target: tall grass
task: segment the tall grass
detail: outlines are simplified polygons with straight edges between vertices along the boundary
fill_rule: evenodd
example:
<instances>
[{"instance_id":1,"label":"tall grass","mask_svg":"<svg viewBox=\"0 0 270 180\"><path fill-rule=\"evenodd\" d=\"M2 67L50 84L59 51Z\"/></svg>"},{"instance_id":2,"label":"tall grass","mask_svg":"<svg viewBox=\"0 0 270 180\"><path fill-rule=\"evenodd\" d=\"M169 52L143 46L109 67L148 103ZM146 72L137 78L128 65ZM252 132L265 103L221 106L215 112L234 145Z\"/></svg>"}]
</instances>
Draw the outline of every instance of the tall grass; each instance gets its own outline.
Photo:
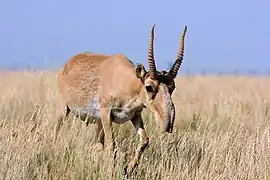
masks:
<instances>
[{"instance_id":1,"label":"tall grass","mask_svg":"<svg viewBox=\"0 0 270 180\"><path fill-rule=\"evenodd\" d=\"M190 77L181 77L177 79L177 87L173 95L176 108L176 120L173 134L161 136L155 130L155 122L147 109L144 112L144 120L148 134L151 138L150 145L145 151L138 167L134 172L131 179L186 179L234 179L270 179L270 78L264 77L216 76L194 76ZM0 179L17 179L21 180L48 179L74 179L78 180L85 179L107 179L106 175L110 173L110 160L106 153L95 148L94 138L96 125L87 126L81 121L72 117L66 122L60 132L58 141L54 146L53 141L53 130L60 105L59 96L56 86L56 74L48 71L32 73L28 72L8 72L1 74L0 85ZM118 156L116 170L116 179L123 179L124 167L133 156L138 140L135 130L129 122L123 125L114 125L114 131L118 148Z\"/></svg>"}]
</instances>

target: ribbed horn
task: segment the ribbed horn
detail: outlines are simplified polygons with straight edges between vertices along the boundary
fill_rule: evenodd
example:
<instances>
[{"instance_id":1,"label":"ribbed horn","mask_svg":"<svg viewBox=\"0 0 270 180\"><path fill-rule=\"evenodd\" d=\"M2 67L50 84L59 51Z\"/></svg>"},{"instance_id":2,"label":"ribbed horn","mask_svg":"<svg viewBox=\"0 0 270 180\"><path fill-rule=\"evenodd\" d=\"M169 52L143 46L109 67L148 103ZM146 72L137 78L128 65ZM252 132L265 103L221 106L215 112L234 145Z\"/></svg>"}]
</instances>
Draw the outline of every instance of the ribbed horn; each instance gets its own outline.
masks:
<instances>
[{"instance_id":1,"label":"ribbed horn","mask_svg":"<svg viewBox=\"0 0 270 180\"><path fill-rule=\"evenodd\" d=\"M185 24L184 30L181 36L180 46L179 51L178 51L176 60L169 72L168 75L169 76L174 79L175 78L180 67L182 63L184 54L184 44L185 36L187 31L187 27Z\"/></svg>"},{"instance_id":2,"label":"ribbed horn","mask_svg":"<svg viewBox=\"0 0 270 180\"><path fill-rule=\"evenodd\" d=\"M154 52L153 48L154 49L153 45L154 41L154 37L155 23L152 27L151 35L150 37L148 51L148 59L149 67L150 77L151 79L155 79L157 78L157 74L156 69L154 56Z\"/></svg>"}]
</instances>

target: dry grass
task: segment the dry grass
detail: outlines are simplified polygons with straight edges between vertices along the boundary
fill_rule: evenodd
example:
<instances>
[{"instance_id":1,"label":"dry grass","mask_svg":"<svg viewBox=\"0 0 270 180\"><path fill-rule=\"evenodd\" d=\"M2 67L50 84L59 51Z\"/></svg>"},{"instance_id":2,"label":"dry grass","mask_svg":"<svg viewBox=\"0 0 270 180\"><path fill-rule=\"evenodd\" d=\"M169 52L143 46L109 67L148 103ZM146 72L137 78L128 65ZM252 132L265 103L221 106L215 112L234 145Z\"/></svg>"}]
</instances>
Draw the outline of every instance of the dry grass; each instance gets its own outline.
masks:
<instances>
[{"instance_id":1,"label":"dry grass","mask_svg":"<svg viewBox=\"0 0 270 180\"><path fill-rule=\"evenodd\" d=\"M146 110L144 113L146 128L151 138L150 146L146 150L138 167L133 174L133 179L212 179L216 180L227 179L270 179L270 96L269 89L270 79L265 77L221 77L215 76L209 77L195 76L193 77L182 77L177 80L177 88L173 95L177 110L176 125L173 134L161 137L155 133L155 122ZM109 171L109 160L105 153L95 151L93 141L95 125L86 127L82 121L72 119L66 123L60 132L58 141L56 145L52 145L53 129L56 118L56 112L59 102L56 86L56 74L49 72L35 73L22 72L18 73L7 73L1 74L0 83L0 160L0 179L25 179L29 180L36 179L105 179ZM138 138L132 124L128 123L120 126L114 126L119 152L118 163L116 169L116 179L123 179L123 168L133 155Z\"/></svg>"}]
</instances>

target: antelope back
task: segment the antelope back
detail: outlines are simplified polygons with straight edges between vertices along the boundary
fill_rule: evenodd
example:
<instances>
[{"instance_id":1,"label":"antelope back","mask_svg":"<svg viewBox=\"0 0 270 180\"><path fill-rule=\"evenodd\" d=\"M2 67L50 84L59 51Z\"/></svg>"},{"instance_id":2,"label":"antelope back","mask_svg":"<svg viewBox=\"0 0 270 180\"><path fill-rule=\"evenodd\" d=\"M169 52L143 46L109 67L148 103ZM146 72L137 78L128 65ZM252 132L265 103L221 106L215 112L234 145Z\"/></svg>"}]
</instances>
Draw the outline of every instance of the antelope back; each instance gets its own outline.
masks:
<instances>
[{"instance_id":1,"label":"antelope back","mask_svg":"<svg viewBox=\"0 0 270 180\"><path fill-rule=\"evenodd\" d=\"M59 75L59 88L62 95L64 101L70 106L75 106L80 107L87 106L92 99L97 98L101 101L110 101L110 98L113 97L130 100L137 97L139 92L142 87L142 82L137 78L135 69L133 63L129 60L122 54L113 55L109 56L97 54L82 53L75 56L70 59L64 66L62 70Z\"/></svg>"}]
</instances>

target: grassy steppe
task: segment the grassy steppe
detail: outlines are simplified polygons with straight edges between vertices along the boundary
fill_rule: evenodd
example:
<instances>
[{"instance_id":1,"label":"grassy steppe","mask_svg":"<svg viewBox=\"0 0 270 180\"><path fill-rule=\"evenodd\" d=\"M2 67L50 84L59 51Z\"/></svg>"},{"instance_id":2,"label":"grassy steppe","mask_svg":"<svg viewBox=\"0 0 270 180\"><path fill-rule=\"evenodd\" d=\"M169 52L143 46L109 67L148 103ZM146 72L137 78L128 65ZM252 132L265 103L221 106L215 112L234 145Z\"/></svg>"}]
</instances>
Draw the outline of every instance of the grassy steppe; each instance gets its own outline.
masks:
<instances>
[{"instance_id":1,"label":"grassy steppe","mask_svg":"<svg viewBox=\"0 0 270 180\"><path fill-rule=\"evenodd\" d=\"M160 179L164 180L171 179L212 179L216 180L227 179L248 179L252 180L265 179L270 179L270 77L218 76L199 76L181 76L176 81L177 87L173 95L176 108L176 119L174 132L166 136L159 136L155 131L155 121L151 119L151 115L147 109L144 112L144 120L148 134L151 139L149 147L146 149L138 167L133 174L133 179ZM1 73L0 80L0 179L32 180L37 179L54 179L58 180L65 179L106 179L105 175L109 173L110 161L105 153L95 150L93 141L95 125L86 126L83 122L77 119L71 119L65 123L59 135L56 145L52 145L54 124L56 120L57 111L60 106L59 96L56 86L56 73L43 71L34 73L26 72L9 72ZM138 137L130 122L123 125L114 125L114 131L119 153L116 174L117 179L123 179L123 168L133 156L138 141Z\"/></svg>"}]
</instances>

